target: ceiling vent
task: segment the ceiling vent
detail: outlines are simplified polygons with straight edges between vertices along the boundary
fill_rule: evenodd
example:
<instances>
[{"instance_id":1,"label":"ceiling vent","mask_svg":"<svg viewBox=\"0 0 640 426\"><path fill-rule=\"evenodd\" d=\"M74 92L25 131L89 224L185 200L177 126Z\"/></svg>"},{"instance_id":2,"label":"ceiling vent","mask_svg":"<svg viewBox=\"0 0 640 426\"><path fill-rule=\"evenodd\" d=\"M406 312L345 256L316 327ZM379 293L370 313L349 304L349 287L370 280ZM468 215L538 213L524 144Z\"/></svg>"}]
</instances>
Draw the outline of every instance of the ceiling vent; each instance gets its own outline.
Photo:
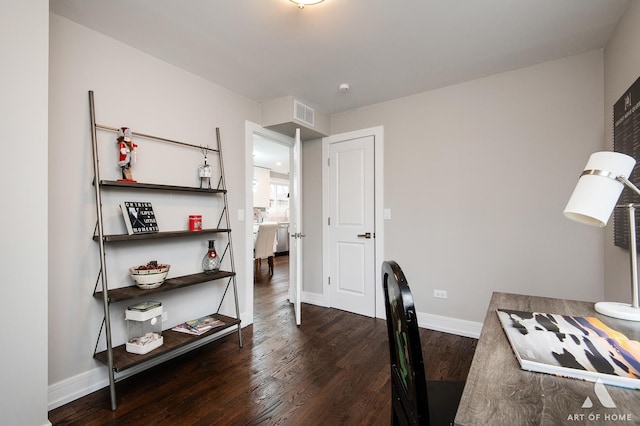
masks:
<instances>
[{"instance_id":1,"label":"ceiling vent","mask_svg":"<svg viewBox=\"0 0 640 426\"><path fill-rule=\"evenodd\" d=\"M294 119L298 120L314 128L314 109L294 99Z\"/></svg>"},{"instance_id":2,"label":"ceiling vent","mask_svg":"<svg viewBox=\"0 0 640 426\"><path fill-rule=\"evenodd\" d=\"M324 137L329 135L329 116L321 110L315 107L307 106L304 102L297 99L290 95L263 102L261 107L262 121L262 126L293 138L295 134L296 129L300 128L300 135L302 141L310 140Z\"/></svg>"}]
</instances>

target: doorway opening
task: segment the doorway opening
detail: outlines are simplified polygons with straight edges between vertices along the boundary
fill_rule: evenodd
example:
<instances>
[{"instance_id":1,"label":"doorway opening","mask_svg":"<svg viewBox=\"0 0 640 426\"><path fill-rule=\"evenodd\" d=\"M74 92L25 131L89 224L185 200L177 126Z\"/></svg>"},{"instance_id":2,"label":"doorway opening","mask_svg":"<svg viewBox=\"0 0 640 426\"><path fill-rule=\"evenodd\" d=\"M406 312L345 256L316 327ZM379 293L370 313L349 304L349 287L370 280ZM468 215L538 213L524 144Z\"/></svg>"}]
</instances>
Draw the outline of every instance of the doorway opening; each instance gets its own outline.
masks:
<instances>
[{"instance_id":1,"label":"doorway opening","mask_svg":"<svg viewBox=\"0 0 640 426\"><path fill-rule=\"evenodd\" d=\"M254 239L257 238L261 225L276 224L275 240L273 244L273 257L279 257L278 268L288 268L289 250L289 222L290 208L289 204L290 184L290 147L261 134L254 133L252 154L253 160L253 229ZM254 272L254 282L264 282L270 278L275 267L273 259L264 262L258 258Z\"/></svg>"},{"instance_id":2,"label":"doorway opening","mask_svg":"<svg viewBox=\"0 0 640 426\"><path fill-rule=\"evenodd\" d=\"M292 183L292 177L290 172L292 153L294 142L293 138L264 128L252 122L245 122L246 177L246 201L245 227L247 239L245 271L247 279L245 289L246 301L244 309L245 317L242 321L246 324L253 323L256 298L265 296L256 290L255 286L269 280L286 281L289 286L289 233L289 224L290 216L289 195ZM260 225L271 222L277 225L276 237L273 246L274 262L263 260L257 266L254 260L254 244ZM273 276L269 270L269 264L273 265ZM286 269L287 273L283 275L281 269Z\"/></svg>"}]
</instances>

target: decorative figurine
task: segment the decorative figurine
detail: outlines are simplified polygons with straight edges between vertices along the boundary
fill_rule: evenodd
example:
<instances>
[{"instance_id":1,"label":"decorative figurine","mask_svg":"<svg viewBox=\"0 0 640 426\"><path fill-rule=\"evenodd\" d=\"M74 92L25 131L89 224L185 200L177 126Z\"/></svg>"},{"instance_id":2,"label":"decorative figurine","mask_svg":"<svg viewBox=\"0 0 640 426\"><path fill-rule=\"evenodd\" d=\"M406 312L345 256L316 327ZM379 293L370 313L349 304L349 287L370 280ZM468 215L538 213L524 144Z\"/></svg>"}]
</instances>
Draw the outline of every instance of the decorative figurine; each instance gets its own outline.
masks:
<instances>
[{"instance_id":1,"label":"decorative figurine","mask_svg":"<svg viewBox=\"0 0 640 426\"><path fill-rule=\"evenodd\" d=\"M209 149L208 147L201 147L201 151L203 152L204 158L204 164L200 165L198 168L200 180L200 188L203 188L204 181L206 180L208 184L208 189L211 189L211 179L212 173L211 166L207 162L207 153Z\"/></svg>"},{"instance_id":2,"label":"decorative figurine","mask_svg":"<svg viewBox=\"0 0 640 426\"><path fill-rule=\"evenodd\" d=\"M121 168L122 174L122 179L118 179L118 181L136 182L133 178L131 170L131 163L136 161L137 145L133 142L131 137L132 133L128 127L123 127L118 130L118 136L117 140L119 147L119 155L118 164Z\"/></svg>"}]
</instances>

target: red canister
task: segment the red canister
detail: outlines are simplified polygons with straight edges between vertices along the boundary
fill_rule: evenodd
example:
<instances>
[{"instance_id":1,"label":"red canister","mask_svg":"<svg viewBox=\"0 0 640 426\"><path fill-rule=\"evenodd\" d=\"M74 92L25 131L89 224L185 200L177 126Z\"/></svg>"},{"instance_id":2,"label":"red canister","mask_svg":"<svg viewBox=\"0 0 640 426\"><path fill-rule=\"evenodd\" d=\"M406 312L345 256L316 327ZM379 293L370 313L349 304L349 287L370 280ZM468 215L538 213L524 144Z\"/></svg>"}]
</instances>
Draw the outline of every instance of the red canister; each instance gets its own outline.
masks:
<instances>
[{"instance_id":1,"label":"red canister","mask_svg":"<svg viewBox=\"0 0 640 426\"><path fill-rule=\"evenodd\" d=\"M202 229L202 216L200 215L190 215L189 218L189 230L192 231L201 231Z\"/></svg>"}]
</instances>

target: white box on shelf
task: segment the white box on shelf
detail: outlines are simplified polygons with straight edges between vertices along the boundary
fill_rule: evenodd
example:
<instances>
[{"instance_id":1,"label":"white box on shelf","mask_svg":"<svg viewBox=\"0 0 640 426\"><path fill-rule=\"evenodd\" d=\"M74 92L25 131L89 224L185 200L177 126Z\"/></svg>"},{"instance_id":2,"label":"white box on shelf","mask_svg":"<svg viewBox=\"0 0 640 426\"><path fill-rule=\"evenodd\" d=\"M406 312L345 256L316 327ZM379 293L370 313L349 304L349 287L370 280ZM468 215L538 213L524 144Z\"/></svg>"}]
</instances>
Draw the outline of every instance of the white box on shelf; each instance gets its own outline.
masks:
<instances>
[{"instance_id":1,"label":"white box on shelf","mask_svg":"<svg viewBox=\"0 0 640 426\"><path fill-rule=\"evenodd\" d=\"M161 302L144 302L127 308L125 312L125 319L127 320L128 338L127 342L125 346L127 352L139 354L146 354L163 345L162 328L162 318L163 310Z\"/></svg>"}]
</instances>

